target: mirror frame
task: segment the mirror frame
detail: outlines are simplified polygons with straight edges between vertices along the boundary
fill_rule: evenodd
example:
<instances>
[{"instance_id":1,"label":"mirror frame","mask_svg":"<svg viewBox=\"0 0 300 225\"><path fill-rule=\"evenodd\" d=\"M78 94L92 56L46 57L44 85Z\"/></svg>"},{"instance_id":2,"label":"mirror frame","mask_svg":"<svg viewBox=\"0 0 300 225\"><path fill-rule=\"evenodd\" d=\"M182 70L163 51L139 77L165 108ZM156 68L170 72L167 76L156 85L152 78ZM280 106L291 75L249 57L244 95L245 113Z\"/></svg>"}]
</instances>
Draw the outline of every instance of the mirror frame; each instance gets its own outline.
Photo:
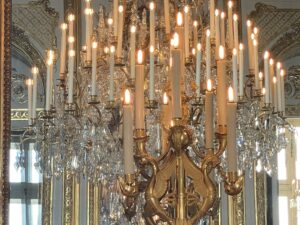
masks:
<instances>
[{"instance_id":1,"label":"mirror frame","mask_svg":"<svg viewBox=\"0 0 300 225\"><path fill-rule=\"evenodd\" d=\"M9 189L9 160L10 138L10 120L11 112L10 114L11 88L11 28L12 22L11 18L12 12L12 4L11 0L0 0L0 67L0 225L8 224Z\"/></svg>"}]
</instances>

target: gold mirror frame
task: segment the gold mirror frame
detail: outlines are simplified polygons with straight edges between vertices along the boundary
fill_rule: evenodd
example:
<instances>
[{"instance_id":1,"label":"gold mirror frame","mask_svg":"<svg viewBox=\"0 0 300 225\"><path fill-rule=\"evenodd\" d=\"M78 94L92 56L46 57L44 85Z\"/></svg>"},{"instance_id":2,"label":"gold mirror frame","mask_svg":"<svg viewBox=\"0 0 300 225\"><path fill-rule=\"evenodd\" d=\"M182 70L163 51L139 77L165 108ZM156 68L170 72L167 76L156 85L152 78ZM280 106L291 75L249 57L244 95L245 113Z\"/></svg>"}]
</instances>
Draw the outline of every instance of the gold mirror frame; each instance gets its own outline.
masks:
<instances>
[{"instance_id":1,"label":"gold mirror frame","mask_svg":"<svg viewBox=\"0 0 300 225\"><path fill-rule=\"evenodd\" d=\"M0 218L0 225L8 224L8 215L9 193L9 159L10 137L10 111L11 79L11 43L10 39L11 37L11 7L12 5L11 0L0 0L0 64L0 152Z\"/></svg>"}]
</instances>

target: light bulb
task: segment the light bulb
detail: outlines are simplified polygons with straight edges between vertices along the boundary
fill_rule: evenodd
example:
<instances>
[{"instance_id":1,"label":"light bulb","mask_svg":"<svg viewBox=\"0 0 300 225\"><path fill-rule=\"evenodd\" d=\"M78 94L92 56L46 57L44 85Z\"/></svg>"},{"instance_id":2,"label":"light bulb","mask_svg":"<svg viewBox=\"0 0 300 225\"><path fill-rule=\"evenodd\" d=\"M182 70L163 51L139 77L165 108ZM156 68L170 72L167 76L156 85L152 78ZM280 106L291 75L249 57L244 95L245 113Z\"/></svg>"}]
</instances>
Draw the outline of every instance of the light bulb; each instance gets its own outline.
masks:
<instances>
[{"instance_id":1,"label":"light bulb","mask_svg":"<svg viewBox=\"0 0 300 225\"><path fill-rule=\"evenodd\" d=\"M225 12L221 12L221 19L224 19L226 15L225 16Z\"/></svg>"},{"instance_id":2,"label":"light bulb","mask_svg":"<svg viewBox=\"0 0 300 225\"><path fill-rule=\"evenodd\" d=\"M233 20L236 21L238 20L238 15L236 14L233 15Z\"/></svg>"},{"instance_id":3,"label":"light bulb","mask_svg":"<svg viewBox=\"0 0 300 225\"><path fill-rule=\"evenodd\" d=\"M197 46L197 50L200 51L201 51L202 45L201 47L201 43L198 43Z\"/></svg>"},{"instance_id":4,"label":"light bulb","mask_svg":"<svg viewBox=\"0 0 300 225\"><path fill-rule=\"evenodd\" d=\"M253 33L251 33L251 40L253 41L255 38L255 34Z\"/></svg>"},{"instance_id":5,"label":"light bulb","mask_svg":"<svg viewBox=\"0 0 300 225\"><path fill-rule=\"evenodd\" d=\"M150 10L154 10L155 6L154 2L150 2L149 7Z\"/></svg>"},{"instance_id":6,"label":"light bulb","mask_svg":"<svg viewBox=\"0 0 300 225\"><path fill-rule=\"evenodd\" d=\"M136 31L136 26L134 25L132 25L130 29L131 34L132 33L135 33Z\"/></svg>"},{"instance_id":7,"label":"light bulb","mask_svg":"<svg viewBox=\"0 0 300 225\"><path fill-rule=\"evenodd\" d=\"M219 47L219 57L220 59L224 59L225 57L225 50L223 46L221 44Z\"/></svg>"},{"instance_id":8,"label":"light bulb","mask_svg":"<svg viewBox=\"0 0 300 225\"><path fill-rule=\"evenodd\" d=\"M113 23L113 19L112 18L108 18L108 20L107 21L109 26L111 26Z\"/></svg>"},{"instance_id":9,"label":"light bulb","mask_svg":"<svg viewBox=\"0 0 300 225\"><path fill-rule=\"evenodd\" d=\"M104 47L104 53L106 53L106 55L109 51L109 49L106 45L106 47Z\"/></svg>"},{"instance_id":10,"label":"light bulb","mask_svg":"<svg viewBox=\"0 0 300 225\"><path fill-rule=\"evenodd\" d=\"M233 7L233 2L232 1L228 1L228 7L231 8Z\"/></svg>"},{"instance_id":11,"label":"light bulb","mask_svg":"<svg viewBox=\"0 0 300 225\"><path fill-rule=\"evenodd\" d=\"M259 75L259 80L262 80L263 78L263 73L261 72L259 72L258 77Z\"/></svg>"},{"instance_id":12,"label":"light bulb","mask_svg":"<svg viewBox=\"0 0 300 225\"><path fill-rule=\"evenodd\" d=\"M178 12L177 15L177 26L182 26L183 24L183 16L181 12Z\"/></svg>"},{"instance_id":13,"label":"light bulb","mask_svg":"<svg viewBox=\"0 0 300 225\"><path fill-rule=\"evenodd\" d=\"M178 48L179 44L179 34L175 32L173 38L173 46L176 48Z\"/></svg>"},{"instance_id":14,"label":"light bulb","mask_svg":"<svg viewBox=\"0 0 300 225\"><path fill-rule=\"evenodd\" d=\"M39 71L37 67L35 66L33 67L32 68L32 73L34 74L38 74Z\"/></svg>"},{"instance_id":15,"label":"light bulb","mask_svg":"<svg viewBox=\"0 0 300 225\"><path fill-rule=\"evenodd\" d=\"M270 57L269 63L272 67L274 64L274 60L271 58Z\"/></svg>"},{"instance_id":16,"label":"light bulb","mask_svg":"<svg viewBox=\"0 0 300 225\"><path fill-rule=\"evenodd\" d=\"M230 86L228 89L228 100L229 102L233 102L234 100L234 95L233 88Z\"/></svg>"},{"instance_id":17,"label":"light bulb","mask_svg":"<svg viewBox=\"0 0 300 225\"><path fill-rule=\"evenodd\" d=\"M265 87L263 87L261 92L263 96L264 95L266 94L266 90Z\"/></svg>"},{"instance_id":18,"label":"light bulb","mask_svg":"<svg viewBox=\"0 0 300 225\"><path fill-rule=\"evenodd\" d=\"M96 49L98 44L98 43L94 41L92 44L92 48Z\"/></svg>"},{"instance_id":19,"label":"light bulb","mask_svg":"<svg viewBox=\"0 0 300 225\"><path fill-rule=\"evenodd\" d=\"M163 97L163 104L166 105L168 104L168 97L166 92L164 92Z\"/></svg>"},{"instance_id":20,"label":"light bulb","mask_svg":"<svg viewBox=\"0 0 300 225\"><path fill-rule=\"evenodd\" d=\"M258 44L256 39L253 40L253 45L256 46L258 45L256 44Z\"/></svg>"},{"instance_id":21,"label":"light bulb","mask_svg":"<svg viewBox=\"0 0 300 225\"><path fill-rule=\"evenodd\" d=\"M208 79L207 82L207 91L210 91L208 92L212 91L212 83L211 79Z\"/></svg>"},{"instance_id":22,"label":"light bulb","mask_svg":"<svg viewBox=\"0 0 300 225\"><path fill-rule=\"evenodd\" d=\"M258 29L259 28L255 27L253 29L254 34L257 35L258 33Z\"/></svg>"},{"instance_id":23,"label":"light bulb","mask_svg":"<svg viewBox=\"0 0 300 225\"><path fill-rule=\"evenodd\" d=\"M241 52L244 48L244 46L241 42L239 45L239 50L241 50Z\"/></svg>"},{"instance_id":24,"label":"light bulb","mask_svg":"<svg viewBox=\"0 0 300 225\"><path fill-rule=\"evenodd\" d=\"M154 46L152 44L149 49L151 54L152 53L154 52Z\"/></svg>"},{"instance_id":25,"label":"light bulb","mask_svg":"<svg viewBox=\"0 0 300 225\"><path fill-rule=\"evenodd\" d=\"M125 93L124 104L129 105L131 102L130 92L127 88L125 91Z\"/></svg>"},{"instance_id":26,"label":"light bulb","mask_svg":"<svg viewBox=\"0 0 300 225\"><path fill-rule=\"evenodd\" d=\"M142 64L143 62L143 51L142 50L138 50L137 56L137 60L138 64Z\"/></svg>"},{"instance_id":27,"label":"light bulb","mask_svg":"<svg viewBox=\"0 0 300 225\"><path fill-rule=\"evenodd\" d=\"M233 50L233 55L237 55L237 49L235 47Z\"/></svg>"},{"instance_id":28,"label":"light bulb","mask_svg":"<svg viewBox=\"0 0 300 225\"><path fill-rule=\"evenodd\" d=\"M193 21L193 26L196 27L198 26L198 22L196 21L197 20Z\"/></svg>"},{"instance_id":29,"label":"light bulb","mask_svg":"<svg viewBox=\"0 0 300 225\"><path fill-rule=\"evenodd\" d=\"M195 55L196 53L196 49L194 48L192 48L192 54Z\"/></svg>"},{"instance_id":30,"label":"light bulb","mask_svg":"<svg viewBox=\"0 0 300 225\"><path fill-rule=\"evenodd\" d=\"M74 57L75 55L75 51L73 50L69 50L69 55L70 57Z\"/></svg>"},{"instance_id":31,"label":"light bulb","mask_svg":"<svg viewBox=\"0 0 300 225\"><path fill-rule=\"evenodd\" d=\"M281 68L281 63L279 62L278 61L276 65L278 70L279 69Z\"/></svg>"},{"instance_id":32,"label":"light bulb","mask_svg":"<svg viewBox=\"0 0 300 225\"><path fill-rule=\"evenodd\" d=\"M27 79L26 81L26 85L29 86L33 85L33 80L31 79Z\"/></svg>"},{"instance_id":33,"label":"light bulb","mask_svg":"<svg viewBox=\"0 0 300 225\"><path fill-rule=\"evenodd\" d=\"M67 28L67 24L66 23L62 23L61 25L61 29L64 30L68 29Z\"/></svg>"},{"instance_id":34,"label":"light bulb","mask_svg":"<svg viewBox=\"0 0 300 225\"><path fill-rule=\"evenodd\" d=\"M273 83L276 84L277 83L277 79L274 75L273 79Z\"/></svg>"},{"instance_id":35,"label":"light bulb","mask_svg":"<svg viewBox=\"0 0 300 225\"><path fill-rule=\"evenodd\" d=\"M264 59L268 59L270 55L268 51L265 51L264 55Z\"/></svg>"},{"instance_id":36,"label":"light bulb","mask_svg":"<svg viewBox=\"0 0 300 225\"><path fill-rule=\"evenodd\" d=\"M122 5L120 5L118 9L119 12L122 13L124 9Z\"/></svg>"},{"instance_id":37,"label":"light bulb","mask_svg":"<svg viewBox=\"0 0 300 225\"><path fill-rule=\"evenodd\" d=\"M280 74L282 77L285 76L285 71L286 70L282 69L280 70Z\"/></svg>"},{"instance_id":38,"label":"light bulb","mask_svg":"<svg viewBox=\"0 0 300 225\"><path fill-rule=\"evenodd\" d=\"M219 16L219 10L217 8L215 11L215 15L216 17Z\"/></svg>"},{"instance_id":39,"label":"light bulb","mask_svg":"<svg viewBox=\"0 0 300 225\"><path fill-rule=\"evenodd\" d=\"M68 17L68 21L74 21L75 19L75 15L73 14L69 14Z\"/></svg>"},{"instance_id":40,"label":"light bulb","mask_svg":"<svg viewBox=\"0 0 300 225\"><path fill-rule=\"evenodd\" d=\"M115 47L116 46L112 45L110 47L110 52L113 53L115 52Z\"/></svg>"},{"instance_id":41,"label":"light bulb","mask_svg":"<svg viewBox=\"0 0 300 225\"><path fill-rule=\"evenodd\" d=\"M210 30L208 28L206 31L206 36L209 37L210 35Z\"/></svg>"},{"instance_id":42,"label":"light bulb","mask_svg":"<svg viewBox=\"0 0 300 225\"><path fill-rule=\"evenodd\" d=\"M252 23L251 20L247 20L247 22L246 22L248 27L251 27Z\"/></svg>"},{"instance_id":43,"label":"light bulb","mask_svg":"<svg viewBox=\"0 0 300 225\"><path fill-rule=\"evenodd\" d=\"M69 44L70 43L74 43L75 41L75 40L74 36L69 36L68 39Z\"/></svg>"},{"instance_id":44,"label":"light bulb","mask_svg":"<svg viewBox=\"0 0 300 225\"><path fill-rule=\"evenodd\" d=\"M187 4L184 8L184 12L187 14L189 11L189 6Z\"/></svg>"}]
</instances>

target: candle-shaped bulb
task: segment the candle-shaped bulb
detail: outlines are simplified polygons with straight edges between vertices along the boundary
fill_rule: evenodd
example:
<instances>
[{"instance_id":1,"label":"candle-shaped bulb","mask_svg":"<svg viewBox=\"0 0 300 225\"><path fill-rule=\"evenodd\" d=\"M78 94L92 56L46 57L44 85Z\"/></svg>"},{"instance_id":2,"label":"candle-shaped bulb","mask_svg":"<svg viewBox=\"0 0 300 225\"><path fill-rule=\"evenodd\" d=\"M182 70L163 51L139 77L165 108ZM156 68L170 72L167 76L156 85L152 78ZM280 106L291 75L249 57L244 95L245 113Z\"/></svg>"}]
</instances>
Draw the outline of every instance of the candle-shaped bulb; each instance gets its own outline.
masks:
<instances>
[{"instance_id":1,"label":"candle-shaped bulb","mask_svg":"<svg viewBox=\"0 0 300 225\"><path fill-rule=\"evenodd\" d=\"M37 75L39 71L37 67L35 66L33 67L32 68L32 73L36 75L36 73Z\"/></svg>"},{"instance_id":2,"label":"candle-shaped bulb","mask_svg":"<svg viewBox=\"0 0 300 225\"><path fill-rule=\"evenodd\" d=\"M207 91L210 91L208 92L212 91L212 83L211 79L208 79L207 82Z\"/></svg>"},{"instance_id":3,"label":"candle-shaped bulb","mask_svg":"<svg viewBox=\"0 0 300 225\"><path fill-rule=\"evenodd\" d=\"M88 15L92 15L93 13L93 9L90 8L86 8L85 10L85 14Z\"/></svg>"},{"instance_id":4,"label":"candle-shaped bulb","mask_svg":"<svg viewBox=\"0 0 300 225\"><path fill-rule=\"evenodd\" d=\"M201 47L201 43L198 43L197 46L197 50L198 52L201 51L202 45Z\"/></svg>"},{"instance_id":5,"label":"candle-shaped bulb","mask_svg":"<svg viewBox=\"0 0 300 225\"><path fill-rule=\"evenodd\" d=\"M69 44L70 43L74 43L75 41L75 40L74 36L69 36L68 39ZM85 47L86 49L86 46Z\"/></svg>"},{"instance_id":6,"label":"candle-shaped bulb","mask_svg":"<svg viewBox=\"0 0 300 225\"><path fill-rule=\"evenodd\" d=\"M198 27L198 23L195 19L195 21L193 21L193 25L194 27Z\"/></svg>"},{"instance_id":7,"label":"candle-shaped bulb","mask_svg":"<svg viewBox=\"0 0 300 225\"><path fill-rule=\"evenodd\" d=\"M254 34L257 35L258 33L258 29L259 28L255 27L253 29Z\"/></svg>"},{"instance_id":8,"label":"candle-shaped bulb","mask_svg":"<svg viewBox=\"0 0 300 225\"><path fill-rule=\"evenodd\" d=\"M270 55L268 51L265 51L264 55L264 59L268 59Z\"/></svg>"},{"instance_id":9,"label":"candle-shaped bulb","mask_svg":"<svg viewBox=\"0 0 300 225\"><path fill-rule=\"evenodd\" d=\"M263 87L261 92L263 96L264 95L266 94L266 90L265 87Z\"/></svg>"},{"instance_id":10,"label":"candle-shaped bulb","mask_svg":"<svg viewBox=\"0 0 300 225\"><path fill-rule=\"evenodd\" d=\"M110 47L110 52L113 53L115 52L115 47L116 46L112 45Z\"/></svg>"},{"instance_id":11,"label":"candle-shaped bulb","mask_svg":"<svg viewBox=\"0 0 300 225\"><path fill-rule=\"evenodd\" d=\"M155 6L154 2L150 2L149 7L150 10L154 10Z\"/></svg>"},{"instance_id":12,"label":"candle-shaped bulb","mask_svg":"<svg viewBox=\"0 0 300 225\"><path fill-rule=\"evenodd\" d=\"M173 46L176 48L178 48L179 44L179 34L175 32L173 38Z\"/></svg>"},{"instance_id":13,"label":"candle-shaped bulb","mask_svg":"<svg viewBox=\"0 0 300 225\"><path fill-rule=\"evenodd\" d=\"M75 50L69 50L69 55L70 57L74 57L75 55Z\"/></svg>"},{"instance_id":14,"label":"candle-shaped bulb","mask_svg":"<svg viewBox=\"0 0 300 225\"><path fill-rule=\"evenodd\" d=\"M138 50L137 56L137 60L138 64L142 64L143 62L143 51L142 50Z\"/></svg>"},{"instance_id":15,"label":"candle-shaped bulb","mask_svg":"<svg viewBox=\"0 0 300 225\"><path fill-rule=\"evenodd\" d=\"M233 55L237 55L237 49L235 47L233 50Z\"/></svg>"},{"instance_id":16,"label":"candle-shaped bulb","mask_svg":"<svg viewBox=\"0 0 300 225\"><path fill-rule=\"evenodd\" d=\"M187 5L185 6L184 7L184 12L187 14L189 11L189 6Z\"/></svg>"},{"instance_id":17,"label":"candle-shaped bulb","mask_svg":"<svg viewBox=\"0 0 300 225\"><path fill-rule=\"evenodd\" d=\"M127 88L125 91L124 97L125 95L124 100L124 104L129 105L131 103L131 99L130 95L131 95L129 90Z\"/></svg>"},{"instance_id":18,"label":"candle-shaped bulb","mask_svg":"<svg viewBox=\"0 0 300 225\"><path fill-rule=\"evenodd\" d=\"M92 44L92 48L96 49L98 45L98 44L95 40Z\"/></svg>"},{"instance_id":19,"label":"candle-shaped bulb","mask_svg":"<svg viewBox=\"0 0 300 225\"><path fill-rule=\"evenodd\" d=\"M210 35L210 30L208 28L206 31L206 36L209 37Z\"/></svg>"},{"instance_id":20,"label":"candle-shaped bulb","mask_svg":"<svg viewBox=\"0 0 300 225\"><path fill-rule=\"evenodd\" d=\"M256 46L258 45L256 44L258 44L256 39L253 40L253 45Z\"/></svg>"},{"instance_id":21,"label":"candle-shaped bulb","mask_svg":"<svg viewBox=\"0 0 300 225\"><path fill-rule=\"evenodd\" d=\"M217 8L215 11L215 16L219 16L219 10Z\"/></svg>"},{"instance_id":22,"label":"candle-shaped bulb","mask_svg":"<svg viewBox=\"0 0 300 225\"><path fill-rule=\"evenodd\" d=\"M75 19L75 15L73 14L69 14L68 17L68 21L74 21Z\"/></svg>"},{"instance_id":23,"label":"candle-shaped bulb","mask_svg":"<svg viewBox=\"0 0 300 225\"><path fill-rule=\"evenodd\" d=\"M106 55L109 51L109 48L107 47L108 46L104 47L104 52Z\"/></svg>"},{"instance_id":24,"label":"candle-shaped bulb","mask_svg":"<svg viewBox=\"0 0 300 225\"><path fill-rule=\"evenodd\" d=\"M270 57L269 63L272 67L274 64L274 60L271 58Z\"/></svg>"},{"instance_id":25,"label":"candle-shaped bulb","mask_svg":"<svg viewBox=\"0 0 300 225\"><path fill-rule=\"evenodd\" d=\"M52 65L53 63L54 58L54 54L52 50L49 50L48 52L47 63L48 65Z\"/></svg>"},{"instance_id":26,"label":"candle-shaped bulb","mask_svg":"<svg viewBox=\"0 0 300 225\"><path fill-rule=\"evenodd\" d=\"M238 15L236 14L233 15L233 20L236 21L238 20Z\"/></svg>"},{"instance_id":27,"label":"candle-shaped bulb","mask_svg":"<svg viewBox=\"0 0 300 225\"><path fill-rule=\"evenodd\" d=\"M251 27L252 25L252 24L251 20L247 20L246 25L247 23L247 27Z\"/></svg>"},{"instance_id":28,"label":"candle-shaped bulb","mask_svg":"<svg viewBox=\"0 0 300 225\"><path fill-rule=\"evenodd\" d=\"M273 83L276 84L277 83L277 79L274 75L273 79Z\"/></svg>"},{"instance_id":29,"label":"candle-shaped bulb","mask_svg":"<svg viewBox=\"0 0 300 225\"><path fill-rule=\"evenodd\" d=\"M87 50L87 46L85 45L83 45L82 48L83 51L86 51Z\"/></svg>"},{"instance_id":30,"label":"candle-shaped bulb","mask_svg":"<svg viewBox=\"0 0 300 225\"><path fill-rule=\"evenodd\" d=\"M278 70L279 69L281 68L281 63L279 62L278 61L276 65Z\"/></svg>"},{"instance_id":31,"label":"candle-shaped bulb","mask_svg":"<svg viewBox=\"0 0 300 225\"><path fill-rule=\"evenodd\" d=\"M136 26L134 25L132 25L130 29L131 34L132 33L135 33L136 31Z\"/></svg>"},{"instance_id":32,"label":"candle-shaped bulb","mask_svg":"<svg viewBox=\"0 0 300 225\"><path fill-rule=\"evenodd\" d=\"M285 76L285 71L286 70L282 69L280 71L280 76L283 77Z\"/></svg>"},{"instance_id":33,"label":"candle-shaped bulb","mask_svg":"<svg viewBox=\"0 0 300 225\"><path fill-rule=\"evenodd\" d=\"M26 85L29 86L33 85L33 80L31 79L27 79L26 81Z\"/></svg>"},{"instance_id":34,"label":"candle-shaped bulb","mask_svg":"<svg viewBox=\"0 0 300 225\"><path fill-rule=\"evenodd\" d=\"M154 52L154 46L152 44L149 49L151 54L152 53Z\"/></svg>"},{"instance_id":35,"label":"candle-shaped bulb","mask_svg":"<svg viewBox=\"0 0 300 225\"><path fill-rule=\"evenodd\" d=\"M107 22L110 27L113 23L113 19L112 18L108 18Z\"/></svg>"},{"instance_id":36,"label":"candle-shaped bulb","mask_svg":"<svg viewBox=\"0 0 300 225\"><path fill-rule=\"evenodd\" d=\"M66 23L62 23L61 25L61 29L64 30L68 29L67 28L67 24Z\"/></svg>"},{"instance_id":37,"label":"candle-shaped bulb","mask_svg":"<svg viewBox=\"0 0 300 225\"><path fill-rule=\"evenodd\" d=\"M225 57L225 49L221 44L219 47L219 57L220 59L224 59Z\"/></svg>"},{"instance_id":38,"label":"candle-shaped bulb","mask_svg":"<svg viewBox=\"0 0 300 225\"><path fill-rule=\"evenodd\" d=\"M239 50L241 50L241 52L244 48L244 46L241 42L239 45Z\"/></svg>"},{"instance_id":39,"label":"candle-shaped bulb","mask_svg":"<svg viewBox=\"0 0 300 225\"><path fill-rule=\"evenodd\" d=\"M230 86L228 89L228 101L230 102L234 102L234 92L232 87Z\"/></svg>"},{"instance_id":40,"label":"candle-shaped bulb","mask_svg":"<svg viewBox=\"0 0 300 225\"><path fill-rule=\"evenodd\" d=\"M122 13L124 9L124 8L121 4L118 8L119 13Z\"/></svg>"},{"instance_id":41,"label":"candle-shaped bulb","mask_svg":"<svg viewBox=\"0 0 300 225\"><path fill-rule=\"evenodd\" d=\"M195 55L196 53L196 49L194 48L192 48L192 54Z\"/></svg>"},{"instance_id":42,"label":"candle-shaped bulb","mask_svg":"<svg viewBox=\"0 0 300 225\"><path fill-rule=\"evenodd\" d=\"M232 1L228 1L228 7L231 8L233 7L233 2Z\"/></svg>"},{"instance_id":43,"label":"candle-shaped bulb","mask_svg":"<svg viewBox=\"0 0 300 225\"><path fill-rule=\"evenodd\" d=\"M259 75L259 80L263 80L263 73L261 72L259 72L258 77Z\"/></svg>"},{"instance_id":44,"label":"candle-shaped bulb","mask_svg":"<svg viewBox=\"0 0 300 225\"><path fill-rule=\"evenodd\" d=\"M178 12L177 15L177 26L182 26L183 24L183 16L181 12Z\"/></svg>"},{"instance_id":45,"label":"candle-shaped bulb","mask_svg":"<svg viewBox=\"0 0 300 225\"><path fill-rule=\"evenodd\" d=\"M166 105L168 104L168 97L166 92L164 92L163 97L163 104Z\"/></svg>"},{"instance_id":46,"label":"candle-shaped bulb","mask_svg":"<svg viewBox=\"0 0 300 225\"><path fill-rule=\"evenodd\" d=\"M225 12L221 12L221 19L224 19L226 15L225 16Z\"/></svg>"},{"instance_id":47,"label":"candle-shaped bulb","mask_svg":"<svg viewBox=\"0 0 300 225\"><path fill-rule=\"evenodd\" d=\"M253 33L251 33L251 40L253 41L255 38L255 34Z\"/></svg>"}]
</instances>

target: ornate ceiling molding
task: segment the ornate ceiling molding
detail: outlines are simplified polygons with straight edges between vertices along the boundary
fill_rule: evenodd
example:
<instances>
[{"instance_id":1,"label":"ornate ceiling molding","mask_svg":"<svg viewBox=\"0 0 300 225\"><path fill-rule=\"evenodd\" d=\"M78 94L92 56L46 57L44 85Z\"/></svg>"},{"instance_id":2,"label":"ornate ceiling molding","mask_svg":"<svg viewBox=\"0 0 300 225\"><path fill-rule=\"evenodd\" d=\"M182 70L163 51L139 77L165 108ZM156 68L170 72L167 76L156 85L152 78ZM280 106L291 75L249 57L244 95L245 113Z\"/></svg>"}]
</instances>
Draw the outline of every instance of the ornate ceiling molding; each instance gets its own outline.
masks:
<instances>
[{"instance_id":1,"label":"ornate ceiling molding","mask_svg":"<svg viewBox=\"0 0 300 225\"><path fill-rule=\"evenodd\" d=\"M59 15L54 9L49 7L49 0L39 0L37 1L32 1L28 3L24 4L23 3L13 4L12 13L13 11L13 24L17 27L26 32L27 36L39 45L39 49L46 49L51 47L55 41L55 28L57 27Z\"/></svg>"},{"instance_id":2,"label":"ornate ceiling molding","mask_svg":"<svg viewBox=\"0 0 300 225\"><path fill-rule=\"evenodd\" d=\"M286 115L290 117L299 117L300 113L300 65L294 65L289 68L287 72L287 76L285 78L285 88L286 108Z\"/></svg>"},{"instance_id":3,"label":"ornate ceiling molding","mask_svg":"<svg viewBox=\"0 0 300 225\"><path fill-rule=\"evenodd\" d=\"M269 5L259 3L255 5L255 10L248 16L255 21L255 23L260 30L259 37L260 47L260 51L263 51L265 49L270 49L275 57L286 58L288 53L287 53L286 49L292 46L298 45L300 42L300 28L299 24L300 18L300 9L280 9L276 7Z\"/></svg>"}]
</instances>

